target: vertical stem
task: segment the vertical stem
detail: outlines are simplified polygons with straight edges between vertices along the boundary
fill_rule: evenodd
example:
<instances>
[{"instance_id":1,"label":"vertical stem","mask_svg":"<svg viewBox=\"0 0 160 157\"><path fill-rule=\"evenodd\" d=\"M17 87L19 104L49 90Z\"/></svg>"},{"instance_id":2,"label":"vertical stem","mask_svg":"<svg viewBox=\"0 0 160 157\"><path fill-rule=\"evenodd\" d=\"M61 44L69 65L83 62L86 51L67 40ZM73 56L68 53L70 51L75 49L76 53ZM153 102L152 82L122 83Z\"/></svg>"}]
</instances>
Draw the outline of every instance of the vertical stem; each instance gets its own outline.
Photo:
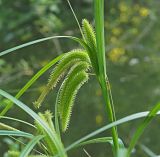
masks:
<instances>
[{"instance_id":1,"label":"vertical stem","mask_svg":"<svg viewBox=\"0 0 160 157\"><path fill-rule=\"evenodd\" d=\"M115 121L114 110L113 106L112 106L110 101L109 94L107 87L106 81L107 77L106 72L106 65L105 52L105 48L104 31L104 0L94 0L95 4L94 3L95 20L96 32L97 50L98 51L97 54L99 70L99 77L98 75L100 85L102 90L103 95L106 106L107 112L106 110L108 117L109 121L111 122ZM113 127L112 130L112 134L115 151L114 149L115 156L117 154L119 147L118 139L118 135L116 127Z\"/></svg>"}]
</instances>

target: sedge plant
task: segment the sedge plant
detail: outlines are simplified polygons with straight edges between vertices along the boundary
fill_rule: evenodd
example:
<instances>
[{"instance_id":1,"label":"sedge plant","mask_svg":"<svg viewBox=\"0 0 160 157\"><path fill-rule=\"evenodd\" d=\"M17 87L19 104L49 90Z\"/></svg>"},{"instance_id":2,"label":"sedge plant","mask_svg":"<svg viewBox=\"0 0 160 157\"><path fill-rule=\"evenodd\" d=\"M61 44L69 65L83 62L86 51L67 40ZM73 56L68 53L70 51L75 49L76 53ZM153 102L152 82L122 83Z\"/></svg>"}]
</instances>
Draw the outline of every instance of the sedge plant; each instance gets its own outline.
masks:
<instances>
[{"instance_id":1,"label":"sedge plant","mask_svg":"<svg viewBox=\"0 0 160 157\"><path fill-rule=\"evenodd\" d=\"M110 86L108 87L109 82L107 76L105 52L104 27L104 0L94 0L95 26L95 30L86 18L82 20L82 27L79 23L75 13L69 1L67 0L70 7L79 27L82 37L83 38L79 38L71 36L57 36L44 38L27 43L4 51L0 53L0 56L2 56L24 47L55 38L67 38L78 42L81 46L81 48L74 49L57 57L51 61L34 75L14 97L0 88L0 95L12 101L0 112L0 118L3 118L14 121L18 121L28 126L32 127L35 131L32 133L28 133L3 123L0 123L0 136L18 137L22 137L29 140L28 144L24 144L23 150L12 151L8 151L9 156L14 157L40 157L44 156L51 157L67 157L67 151L83 146L94 143L110 143L112 147L114 157L129 157L138 140L149 123L159 112L160 106L158 102L150 112L137 113L126 117L116 121L113 103L111 99L112 98ZM94 73L101 87L106 108L106 114L109 120L110 124L107 125L85 136L66 147L63 145L61 134L65 132L69 126L69 121L70 123L72 109L78 92L83 85L89 81L90 72ZM25 104L18 99L36 82L38 78L44 74L51 66L54 66L47 83L39 97L35 100L34 105L36 109L41 107L46 99L48 94L58 85L60 85L54 104L54 119L52 112L48 110L43 113L37 113L32 110ZM117 127L118 125L136 119L141 118L146 117L135 133L128 147L125 147L122 141L119 137ZM35 120L34 124L10 117L4 115L9 111L15 104ZM92 138L95 136L108 129L111 129L111 137ZM34 149L35 145L37 149Z\"/></svg>"}]
</instances>

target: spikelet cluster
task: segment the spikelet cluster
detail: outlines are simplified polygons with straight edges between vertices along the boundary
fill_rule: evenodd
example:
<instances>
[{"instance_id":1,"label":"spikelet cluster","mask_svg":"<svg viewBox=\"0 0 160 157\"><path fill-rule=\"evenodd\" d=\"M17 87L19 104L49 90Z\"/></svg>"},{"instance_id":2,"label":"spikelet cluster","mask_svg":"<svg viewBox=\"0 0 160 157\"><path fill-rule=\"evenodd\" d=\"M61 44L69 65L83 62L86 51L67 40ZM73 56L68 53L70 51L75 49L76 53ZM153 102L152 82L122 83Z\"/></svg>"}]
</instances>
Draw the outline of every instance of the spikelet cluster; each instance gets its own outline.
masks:
<instances>
[{"instance_id":1,"label":"spikelet cluster","mask_svg":"<svg viewBox=\"0 0 160 157\"><path fill-rule=\"evenodd\" d=\"M82 29L84 36L84 42L86 45L85 50L79 49L74 50L69 52L65 54L55 67L51 73L47 84L39 97L35 103L35 107L40 107L46 97L53 88L56 87L57 83L63 78L63 80L57 95L56 102L56 106L58 106L58 114L60 118L61 127L63 132L67 130L68 124L69 126L70 117L76 96L79 90L86 81L87 83L88 77L89 79L88 73L88 69L89 71L92 67L96 74L98 74L98 69L97 50L95 33L93 28L85 18L82 22ZM47 118L42 115L41 116L46 120L46 119ZM47 122L48 124L48 119Z\"/></svg>"},{"instance_id":2,"label":"spikelet cluster","mask_svg":"<svg viewBox=\"0 0 160 157\"><path fill-rule=\"evenodd\" d=\"M59 104L57 105L59 110L61 122L62 132L66 131L67 128L70 120L70 116L72 111L72 106L73 108L75 98L77 93L80 88L88 79L88 74L86 71L88 70L89 66L89 64L83 61L82 61L80 62L79 62L72 67L69 72L62 84L59 90L57 97L57 101L55 101Z\"/></svg>"},{"instance_id":3,"label":"spikelet cluster","mask_svg":"<svg viewBox=\"0 0 160 157\"><path fill-rule=\"evenodd\" d=\"M48 83L45 87L37 101L33 104L38 108L40 107L45 98L51 90L55 87L56 87L56 86L58 82L67 72L73 65L80 61L84 61L88 63L89 65L90 61L88 54L84 50L76 49L77 50L73 50L65 54L54 69L53 70L51 73L50 77L49 78Z\"/></svg>"}]
</instances>

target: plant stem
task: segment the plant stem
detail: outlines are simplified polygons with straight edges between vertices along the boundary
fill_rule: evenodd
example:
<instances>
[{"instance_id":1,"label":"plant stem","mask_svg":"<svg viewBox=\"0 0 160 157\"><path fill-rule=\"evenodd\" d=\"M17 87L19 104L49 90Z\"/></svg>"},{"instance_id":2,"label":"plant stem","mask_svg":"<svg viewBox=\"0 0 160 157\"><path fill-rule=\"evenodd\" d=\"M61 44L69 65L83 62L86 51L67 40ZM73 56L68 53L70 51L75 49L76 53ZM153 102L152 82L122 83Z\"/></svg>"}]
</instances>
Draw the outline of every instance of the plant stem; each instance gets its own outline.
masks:
<instances>
[{"instance_id":1,"label":"plant stem","mask_svg":"<svg viewBox=\"0 0 160 157\"><path fill-rule=\"evenodd\" d=\"M114 110L113 106L112 106L110 101L109 94L107 87L106 81L107 77L106 72L106 65L105 52L105 48L104 31L104 0L94 0L95 2L94 6L95 12L95 18L96 32L97 50L98 51L97 54L99 70L99 75L98 77L99 81L102 91L102 92L106 106L108 118L110 122L114 122L115 121ZM112 134L115 151L114 149L115 156L117 154L119 147L118 139L118 135L116 127L113 127L112 130Z\"/></svg>"}]
</instances>

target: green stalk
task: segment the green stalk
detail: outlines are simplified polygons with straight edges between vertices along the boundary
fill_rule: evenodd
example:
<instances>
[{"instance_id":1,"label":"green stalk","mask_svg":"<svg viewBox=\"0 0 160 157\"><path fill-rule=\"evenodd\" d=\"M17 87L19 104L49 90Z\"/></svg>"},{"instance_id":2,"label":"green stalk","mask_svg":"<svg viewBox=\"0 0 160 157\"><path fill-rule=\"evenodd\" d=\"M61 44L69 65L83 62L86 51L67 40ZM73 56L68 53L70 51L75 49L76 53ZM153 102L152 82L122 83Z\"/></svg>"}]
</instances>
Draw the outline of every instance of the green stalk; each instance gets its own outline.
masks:
<instances>
[{"instance_id":1,"label":"green stalk","mask_svg":"<svg viewBox=\"0 0 160 157\"><path fill-rule=\"evenodd\" d=\"M114 111L113 106L112 106L109 98L109 94L106 83L107 76L106 73L106 65L105 52L105 48L104 31L104 0L94 0L95 4L94 3L95 15L95 20L96 32L97 50L98 51L97 54L99 70L99 75L98 77L99 81L102 91L106 106L108 118L110 122L114 122L115 120ZM112 130L112 134L114 146L114 152L116 155L119 149L118 139L118 135L116 127L113 127Z\"/></svg>"}]
</instances>

